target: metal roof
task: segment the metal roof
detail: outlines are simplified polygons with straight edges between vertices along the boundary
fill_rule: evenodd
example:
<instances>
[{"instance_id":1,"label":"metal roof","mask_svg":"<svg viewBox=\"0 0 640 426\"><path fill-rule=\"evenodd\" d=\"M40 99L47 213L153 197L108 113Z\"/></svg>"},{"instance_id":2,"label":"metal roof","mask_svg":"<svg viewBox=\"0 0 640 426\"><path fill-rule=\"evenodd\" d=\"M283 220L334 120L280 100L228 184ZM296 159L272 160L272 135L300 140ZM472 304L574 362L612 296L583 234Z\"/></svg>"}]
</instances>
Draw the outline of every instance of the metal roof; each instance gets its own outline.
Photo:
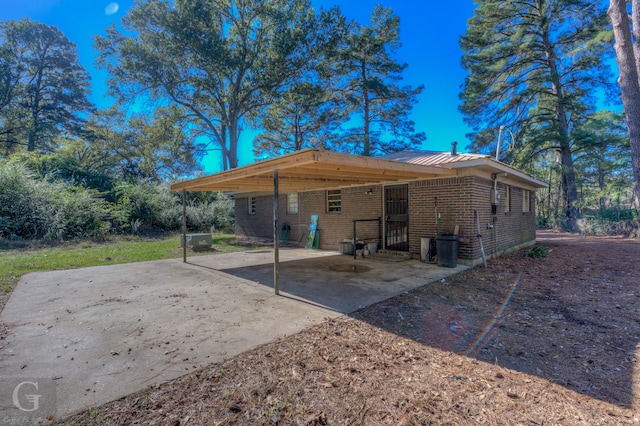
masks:
<instances>
[{"instance_id":1,"label":"metal roof","mask_svg":"<svg viewBox=\"0 0 640 426\"><path fill-rule=\"evenodd\" d=\"M411 150L409 151L403 151L380 157L382 159L422 165L441 165L446 164L480 159L481 158L491 158L487 155L473 154L460 153L453 155L449 152L422 151L416 150Z\"/></svg>"},{"instance_id":2,"label":"metal roof","mask_svg":"<svg viewBox=\"0 0 640 426\"><path fill-rule=\"evenodd\" d=\"M466 169L480 171L489 174L503 173L509 176L509 179L531 189L548 187L547 183L542 181L531 175L517 169L509 165L493 159L490 155L467 153L460 153L453 155L449 152L441 152L412 150L394 153L380 158L394 161L426 166L435 166L452 169Z\"/></svg>"}]
</instances>

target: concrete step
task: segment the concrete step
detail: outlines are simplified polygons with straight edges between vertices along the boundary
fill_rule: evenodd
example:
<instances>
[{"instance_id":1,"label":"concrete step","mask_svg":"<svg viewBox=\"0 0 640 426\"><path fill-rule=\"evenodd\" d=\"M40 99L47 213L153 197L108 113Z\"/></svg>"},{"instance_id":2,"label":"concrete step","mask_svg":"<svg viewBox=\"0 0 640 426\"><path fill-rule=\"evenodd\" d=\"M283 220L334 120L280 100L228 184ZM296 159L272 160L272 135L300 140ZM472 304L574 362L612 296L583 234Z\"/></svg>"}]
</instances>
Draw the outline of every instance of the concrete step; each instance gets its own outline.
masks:
<instances>
[{"instance_id":1,"label":"concrete step","mask_svg":"<svg viewBox=\"0 0 640 426\"><path fill-rule=\"evenodd\" d=\"M411 259L411 253L407 252L388 250L379 250L375 253L369 256L375 259L391 261L398 262L409 260Z\"/></svg>"}]
</instances>

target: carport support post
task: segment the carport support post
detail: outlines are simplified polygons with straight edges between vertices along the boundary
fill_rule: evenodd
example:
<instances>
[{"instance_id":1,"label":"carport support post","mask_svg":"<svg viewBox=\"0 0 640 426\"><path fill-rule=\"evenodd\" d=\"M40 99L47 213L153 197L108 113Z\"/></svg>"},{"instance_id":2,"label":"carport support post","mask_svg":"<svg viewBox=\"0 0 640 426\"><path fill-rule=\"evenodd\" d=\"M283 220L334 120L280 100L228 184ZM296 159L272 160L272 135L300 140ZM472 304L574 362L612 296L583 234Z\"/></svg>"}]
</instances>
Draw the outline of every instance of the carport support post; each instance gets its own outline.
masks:
<instances>
[{"instance_id":1,"label":"carport support post","mask_svg":"<svg viewBox=\"0 0 640 426\"><path fill-rule=\"evenodd\" d=\"M186 234L187 230L186 211L186 191L184 188L182 191L182 208L183 206L182 213L183 213L182 218L182 232L183 252L183 262L186 263L187 261L187 241Z\"/></svg>"},{"instance_id":2,"label":"carport support post","mask_svg":"<svg viewBox=\"0 0 640 426\"><path fill-rule=\"evenodd\" d=\"M273 175L274 177L274 200L273 209L274 231L274 285L275 295L279 295L279 289L280 285L279 280L279 227L278 223L279 215L279 206L278 204L279 192L278 171L276 168Z\"/></svg>"}]
</instances>

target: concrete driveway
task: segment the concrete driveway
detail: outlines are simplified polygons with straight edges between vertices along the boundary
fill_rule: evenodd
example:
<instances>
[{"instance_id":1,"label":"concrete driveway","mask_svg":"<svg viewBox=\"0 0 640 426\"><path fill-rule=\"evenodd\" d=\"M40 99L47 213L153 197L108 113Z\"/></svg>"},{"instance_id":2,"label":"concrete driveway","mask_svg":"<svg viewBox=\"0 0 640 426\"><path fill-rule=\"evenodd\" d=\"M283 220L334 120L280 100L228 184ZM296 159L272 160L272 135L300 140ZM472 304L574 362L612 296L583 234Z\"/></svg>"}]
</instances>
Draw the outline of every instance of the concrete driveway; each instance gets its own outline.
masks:
<instances>
[{"instance_id":1,"label":"concrete driveway","mask_svg":"<svg viewBox=\"0 0 640 426\"><path fill-rule=\"evenodd\" d=\"M186 264L177 259L29 274L21 279L0 316L0 321L10 328L0 347L0 420L21 414L11 403L11 395L17 383L45 380L56 392L40 390L42 404L55 397L55 417L60 418L80 410L102 404L149 386L169 380L278 338L296 333L309 326L443 278L467 268L443 268L414 261L396 262L369 259L359 260L333 252L299 249L282 249L281 254L281 297L275 296L273 290L272 250L267 250L193 257Z\"/></svg>"}]
</instances>

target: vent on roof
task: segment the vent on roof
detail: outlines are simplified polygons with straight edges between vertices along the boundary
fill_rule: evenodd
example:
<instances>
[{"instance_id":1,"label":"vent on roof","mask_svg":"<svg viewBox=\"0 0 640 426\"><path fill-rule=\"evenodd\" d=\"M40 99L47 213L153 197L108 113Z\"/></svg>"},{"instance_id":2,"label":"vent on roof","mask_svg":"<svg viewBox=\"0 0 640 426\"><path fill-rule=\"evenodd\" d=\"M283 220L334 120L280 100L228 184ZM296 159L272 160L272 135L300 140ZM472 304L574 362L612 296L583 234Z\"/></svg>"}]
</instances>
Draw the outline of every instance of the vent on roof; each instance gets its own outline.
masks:
<instances>
[{"instance_id":1,"label":"vent on roof","mask_svg":"<svg viewBox=\"0 0 640 426\"><path fill-rule=\"evenodd\" d=\"M458 144L455 140L451 145L451 155L454 156L458 155L457 150L457 144Z\"/></svg>"}]
</instances>

